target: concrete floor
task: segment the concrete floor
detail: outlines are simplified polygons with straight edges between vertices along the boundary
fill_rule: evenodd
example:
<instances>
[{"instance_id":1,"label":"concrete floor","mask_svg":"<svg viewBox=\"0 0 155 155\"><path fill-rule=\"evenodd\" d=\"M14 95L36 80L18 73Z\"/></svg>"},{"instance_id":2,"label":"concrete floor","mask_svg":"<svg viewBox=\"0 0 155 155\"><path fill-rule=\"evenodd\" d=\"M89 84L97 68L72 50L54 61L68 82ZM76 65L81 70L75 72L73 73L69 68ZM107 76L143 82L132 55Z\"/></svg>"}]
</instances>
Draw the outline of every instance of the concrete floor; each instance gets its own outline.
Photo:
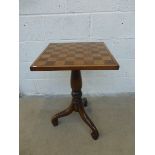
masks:
<instances>
[{"instance_id":1,"label":"concrete floor","mask_svg":"<svg viewBox=\"0 0 155 155\"><path fill-rule=\"evenodd\" d=\"M71 97L67 96L41 97L21 97L20 100L20 155L134 155L134 94L122 94L124 95L110 96L87 96L89 103L87 108L85 109L90 117L98 128L100 135L99 139L95 141L91 138L90 134L90 130L88 126L81 120L79 115L75 112L68 116L59 120L59 124L57 127L53 127L50 122L51 116L67 107L69 105Z\"/></svg>"}]
</instances>

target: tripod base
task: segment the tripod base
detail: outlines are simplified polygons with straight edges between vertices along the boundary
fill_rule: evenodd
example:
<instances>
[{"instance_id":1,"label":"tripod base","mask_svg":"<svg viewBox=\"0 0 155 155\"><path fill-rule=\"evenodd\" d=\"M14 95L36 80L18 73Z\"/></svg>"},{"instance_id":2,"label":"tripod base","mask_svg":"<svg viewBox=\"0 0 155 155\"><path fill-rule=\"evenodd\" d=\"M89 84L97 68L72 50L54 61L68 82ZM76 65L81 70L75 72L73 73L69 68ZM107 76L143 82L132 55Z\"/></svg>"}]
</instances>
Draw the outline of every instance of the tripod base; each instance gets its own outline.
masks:
<instances>
[{"instance_id":1,"label":"tripod base","mask_svg":"<svg viewBox=\"0 0 155 155\"><path fill-rule=\"evenodd\" d=\"M82 94L81 90L82 84L81 75L80 71L72 71L71 75L71 79L72 95L72 101L69 107L53 116L51 120L51 123L55 126L59 125L58 124L58 119L62 117L66 116L70 114L74 111L79 113L82 119L90 128L92 130L91 135L94 140L98 139L99 135L97 128L95 126L88 116L83 107L88 105L87 99L85 98L81 98Z\"/></svg>"}]
</instances>

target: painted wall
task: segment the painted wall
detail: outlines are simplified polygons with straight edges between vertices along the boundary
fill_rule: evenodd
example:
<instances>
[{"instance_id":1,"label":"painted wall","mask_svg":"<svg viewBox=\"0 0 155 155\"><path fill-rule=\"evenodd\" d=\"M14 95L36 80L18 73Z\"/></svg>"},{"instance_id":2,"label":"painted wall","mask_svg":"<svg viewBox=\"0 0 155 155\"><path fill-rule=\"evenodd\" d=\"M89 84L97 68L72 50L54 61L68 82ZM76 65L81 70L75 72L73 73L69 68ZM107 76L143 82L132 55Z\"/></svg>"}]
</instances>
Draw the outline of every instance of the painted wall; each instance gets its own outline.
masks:
<instances>
[{"instance_id":1,"label":"painted wall","mask_svg":"<svg viewBox=\"0 0 155 155\"><path fill-rule=\"evenodd\" d=\"M70 94L70 72L68 71L61 72L57 71L53 72L30 72L29 67L32 62L42 51L48 44L50 42L61 42L96 41L104 41L118 61L120 65L120 71L82 71L83 81L83 92L87 94L99 94L129 92L134 92L134 64L135 60L134 53L134 0L20 0L20 76L20 90L21 94L30 95L44 94L48 95L59 94Z\"/></svg>"}]
</instances>

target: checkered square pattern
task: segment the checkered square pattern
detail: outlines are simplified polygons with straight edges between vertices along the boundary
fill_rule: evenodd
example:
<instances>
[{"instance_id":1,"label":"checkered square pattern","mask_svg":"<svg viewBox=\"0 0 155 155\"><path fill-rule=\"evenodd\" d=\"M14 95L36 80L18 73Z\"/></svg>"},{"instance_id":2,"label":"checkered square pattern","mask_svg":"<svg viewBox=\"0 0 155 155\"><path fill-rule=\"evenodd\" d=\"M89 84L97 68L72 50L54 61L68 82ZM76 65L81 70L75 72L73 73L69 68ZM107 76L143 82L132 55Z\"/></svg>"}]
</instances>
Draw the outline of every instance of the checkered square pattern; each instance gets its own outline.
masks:
<instances>
[{"instance_id":1,"label":"checkered square pattern","mask_svg":"<svg viewBox=\"0 0 155 155\"><path fill-rule=\"evenodd\" d=\"M118 63L117 62L108 49L104 43L98 42L89 43L91 42L87 43L50 43L46 49L43 52L35 61L31 66L31 70L42 70L46 71L55 70L77 70L75 69L82 70L87 70L106 69L118 69L119 67Z\"/></svg>"}]
</instances>

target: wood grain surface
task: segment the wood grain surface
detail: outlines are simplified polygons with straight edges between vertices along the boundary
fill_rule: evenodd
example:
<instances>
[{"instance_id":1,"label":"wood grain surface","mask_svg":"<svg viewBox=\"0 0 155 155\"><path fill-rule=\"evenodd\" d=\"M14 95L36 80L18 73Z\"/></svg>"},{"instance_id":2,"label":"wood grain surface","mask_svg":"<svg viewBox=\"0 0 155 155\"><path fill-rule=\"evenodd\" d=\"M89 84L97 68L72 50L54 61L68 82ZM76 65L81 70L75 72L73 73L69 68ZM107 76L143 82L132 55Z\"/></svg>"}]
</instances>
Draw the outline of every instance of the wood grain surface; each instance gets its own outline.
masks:
<instances>
[{"instance_id":1,"label":"wood grain surface","mask_svg":"<svg viewBox=\"0 0 155 155\"><path fill-rule=\"evenodd\" d=\"M84 42L82 43L50 43L47 47L34 62L30 67L31 72L32 71L43 71L62 70L117 70L119 69L119 65L106 46L105 43L101 42Z\"/></svg>"}]
</instances>

